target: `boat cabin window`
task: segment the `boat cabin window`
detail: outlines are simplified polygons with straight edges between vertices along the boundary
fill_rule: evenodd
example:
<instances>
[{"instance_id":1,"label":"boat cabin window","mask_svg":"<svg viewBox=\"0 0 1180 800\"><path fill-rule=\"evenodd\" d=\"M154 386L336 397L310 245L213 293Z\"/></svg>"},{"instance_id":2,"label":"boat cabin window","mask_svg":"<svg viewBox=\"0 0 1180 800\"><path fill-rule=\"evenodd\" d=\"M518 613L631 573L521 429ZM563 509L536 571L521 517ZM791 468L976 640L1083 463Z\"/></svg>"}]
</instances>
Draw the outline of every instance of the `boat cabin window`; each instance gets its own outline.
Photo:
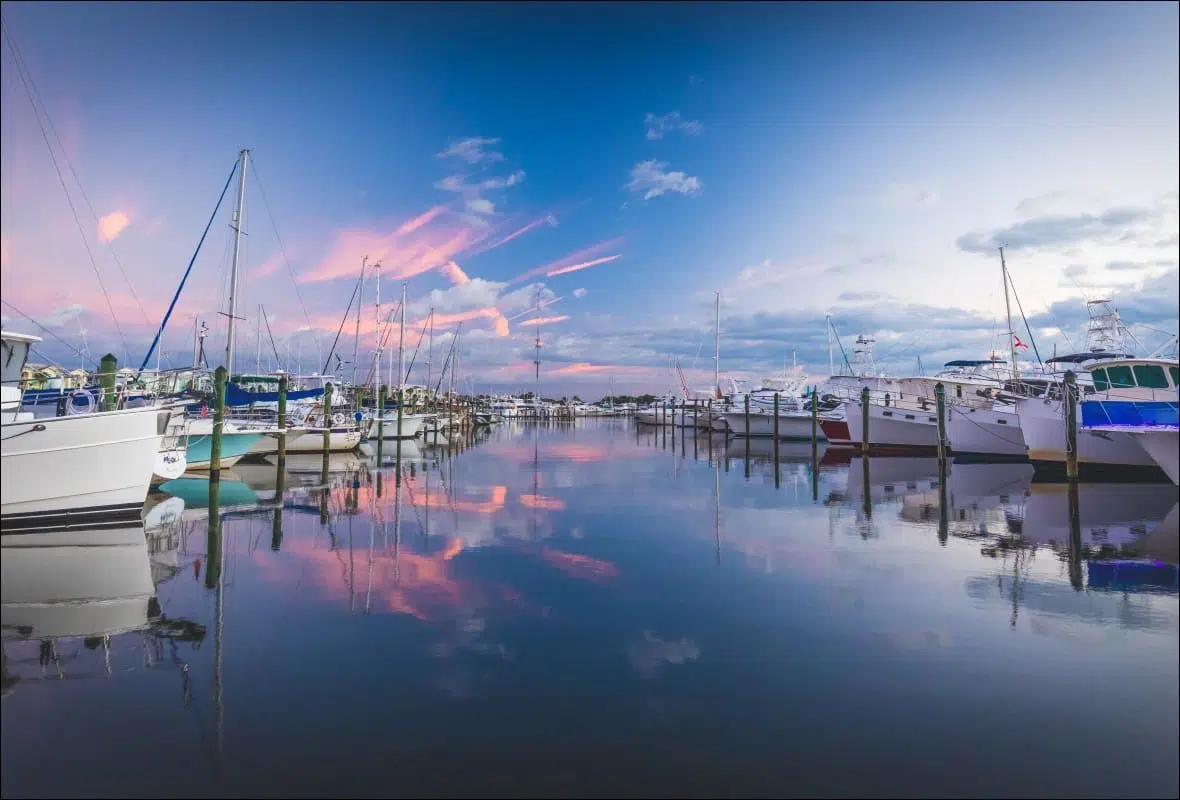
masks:
<instances>
[{"instance_id":1,"label":"boat cabin window","mask_svg":"<svg viewBox=\"0 0 1180 800\"><path fill-rule=\"evenodd\" d=\"M1166 374L1161 366L1148 364L1146 365L1135 365L1133 369L1135 378L1139 386L1144 388L1161 389L1167 389L1169 386Z\"/></svg>"},{"instance_id":2,"label":"boat cabin window","mask_svg":"<svg viewBox=\"0 0 1180 800\"><path fill-rule=\"evenodd\" d=\"M1170 366L1168 369L1174 386L1180 386L1180 367L1174 366Z\"/></svg>"},{"instance_id":3,"label":"boat cabin window","mask_svg":"<svg viewBox=\"0 0 1180 800\"><path fill-rule=\"evenodd\" d=\"M1097 391L1106 391L1111 388L1134 388L1135 380L1130 366L1111 366L1104 368L1096 369L1091 372Z\"/></svg>"},{"instance_id":4,"label":"boat cabin window","mask_svg":"<svg viewBox=\"0 0 1180 800\"><path fill-rule=\"evenodd\" d=\"M963 394L961 385L956 385L956 397L960 399L962 398Z\"/></svg>"}]
</instances>

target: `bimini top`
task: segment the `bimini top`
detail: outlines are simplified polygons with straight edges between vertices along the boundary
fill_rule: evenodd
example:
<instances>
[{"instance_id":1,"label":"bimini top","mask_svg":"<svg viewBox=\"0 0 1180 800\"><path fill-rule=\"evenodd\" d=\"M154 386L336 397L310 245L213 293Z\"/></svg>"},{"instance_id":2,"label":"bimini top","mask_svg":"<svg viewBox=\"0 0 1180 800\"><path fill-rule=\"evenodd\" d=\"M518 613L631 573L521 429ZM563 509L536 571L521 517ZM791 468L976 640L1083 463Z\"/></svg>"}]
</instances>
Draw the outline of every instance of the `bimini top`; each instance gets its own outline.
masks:
<instances>
[{"instance_id":1,"label":"bimini top","mask_svg":"<svg viewBox=\"0 0 1180 800\"><path fill-rule=\"evenodd\" d=\"M41 337L34 335L18 333L4 330L0 332L0 339L7 341L34 343L38 343L42 341Z\"/></svg>"},{"instance_id":2,"label":"bimini top","mask_svg":"<svg viewBox=\"0 0 1180 800\"><path fill-rule=\"evenodd\" d=\"M1003 364L1007 361L997 359L997 360L988 359L984 360L955 360L944 363L944 367L975 367L996 364Z\"/></svg>"},{"instance_id":3,"label":"bimini top","mask_svg":"<svg viewBox=\"0 0 1180 800\"><path fill-rule=\"evenodd\" d=\"M1113 359L1134 358L1133 354L1123 354L1104 351L1095 351L1070 354L1051 358L1045 361L1046 364L1060 363L1077 364L1087 361L1105 359Z\"/></svg>"}]
</instances>

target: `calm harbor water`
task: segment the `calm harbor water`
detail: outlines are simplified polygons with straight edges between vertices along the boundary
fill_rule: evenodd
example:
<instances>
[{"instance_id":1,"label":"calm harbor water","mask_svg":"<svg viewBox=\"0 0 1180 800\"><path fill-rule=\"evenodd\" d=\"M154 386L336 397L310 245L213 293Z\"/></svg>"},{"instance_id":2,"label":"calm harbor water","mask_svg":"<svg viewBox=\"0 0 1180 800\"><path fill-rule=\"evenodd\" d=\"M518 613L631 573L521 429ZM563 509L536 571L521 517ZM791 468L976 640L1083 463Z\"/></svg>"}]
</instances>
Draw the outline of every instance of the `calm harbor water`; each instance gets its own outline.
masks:
<instances>
[{"instance_id":1,"label":"calm harbor water","mask_svg":"<svg viewBox=\"0 0 1180 800\"><path fill-rule=\"evenodd\" d=\"M614 796L1175 797L1180 791L1180 612L1177 593L1177 490L1171 485L1081 486L1072 523L1068 489L1034 482L1027 465L954 465L943 483L932 459L842 459L827 451L813 473L810 445L782 445L777 471L769 442L733 442L636 429L623 419L554 427L504 425L465 447L405 446L402 481L370 455L333 455L328 492L320 491L320 456L290 458L283 511L275 513L275 468L241 463L223 477L221 559L208 535L207 480L185 478L150 498L144 525L94 533L80 549L62 533L4 548L4 687L0 781L4 796Z\"/></svg>"}]
</instances>

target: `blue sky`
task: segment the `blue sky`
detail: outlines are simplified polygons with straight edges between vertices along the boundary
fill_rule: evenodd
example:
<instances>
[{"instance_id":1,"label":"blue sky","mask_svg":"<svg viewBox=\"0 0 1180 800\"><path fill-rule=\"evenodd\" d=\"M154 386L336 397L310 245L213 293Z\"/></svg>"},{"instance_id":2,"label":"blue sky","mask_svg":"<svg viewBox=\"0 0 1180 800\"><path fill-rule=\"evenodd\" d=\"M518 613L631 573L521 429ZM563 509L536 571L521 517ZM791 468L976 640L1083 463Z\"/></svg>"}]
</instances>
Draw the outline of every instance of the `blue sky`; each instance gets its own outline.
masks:
<instances>
[{"instance_id":1,"label":"blue sky","mask_svg":"<svg viewBox=\"0 0 1180 800\"><path fill-rule=\"evenodd\" d=\"M309 369L334 336L365 253L386 264L385 298L408 279L412 339L430 307L454 321L439 328L436 344L464 317L464 363L478 387L527 387L533 334L524 311L537 290L551 300L543 314L566 319L540 326L551 394L670 387L670 356L708 378L713 291L723 292L722 369L738 378L770 374L792 350L817 374L826 368L823 319L829 312L844 335L876 334L881 357L898 369L989 352L1002 308L996 241L1007 241L1014 282L1046 348L1075 337L1082 298L1111 294L1148 346L1176 327L1179 54L1177 4L413 4L5 4L5 19L62 143L55 150L133 361L143 353L240 147L250 147L258 170L248 186L242 359L253 363L255 306L263 302L283 356L288 339ZM3 298L94 354L124 349L6 45L3 57ZM184 362L198 314L220 333L229 235L224 207L165 337L166 361ZM369 284L364 312L370 348L374 325ZM64 358L70 352L54 341L43 351ZM582 270L547 273L614 256ZM94 209L81 198L71 165Z\"/></svg>"}]
</instances>

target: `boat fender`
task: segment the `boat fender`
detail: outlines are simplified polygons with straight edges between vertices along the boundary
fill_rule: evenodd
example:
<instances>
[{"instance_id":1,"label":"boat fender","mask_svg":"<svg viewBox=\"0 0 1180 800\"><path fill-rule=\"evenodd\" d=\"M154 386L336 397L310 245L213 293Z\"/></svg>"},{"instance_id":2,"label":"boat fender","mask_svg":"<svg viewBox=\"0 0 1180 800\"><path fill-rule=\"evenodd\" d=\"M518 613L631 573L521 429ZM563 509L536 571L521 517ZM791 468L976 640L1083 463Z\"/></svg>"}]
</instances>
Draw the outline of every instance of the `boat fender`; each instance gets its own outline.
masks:
<instances>
[{"instance_id":1,"label":"boat fender","mask_svg":"<svg viewBox=\"0 0 1180 800\"><path fill-rule=\"evenodd\" d=\"M88 414L93 411L95 403L94 395L88 390L84 389L80 389L71 393L67 407L67 415L79 415ZM85 400L85 405L84 409L76 404L77 398L81 398Z\"/></svg>"},{"instance_id":2,"label":"boat fender","mask_svg":"<svg viewBox=\"0 0 1180 800\"><path fill-rule=\"evenodd\" d=\"M334 425L344 425L348 419L343 412L337 412L332 415L332 421Z\"/></svg>"},{"instance_id":3,"label":"boat fender","mask_svg":"<svg viewBox=\"0 0 1180 800\"><path fill-rule=\"evenodd\" d=\"M358 411L353 414L355 420L358 425L363 421L363 414Z\"/></svg>"}]
</instances>

